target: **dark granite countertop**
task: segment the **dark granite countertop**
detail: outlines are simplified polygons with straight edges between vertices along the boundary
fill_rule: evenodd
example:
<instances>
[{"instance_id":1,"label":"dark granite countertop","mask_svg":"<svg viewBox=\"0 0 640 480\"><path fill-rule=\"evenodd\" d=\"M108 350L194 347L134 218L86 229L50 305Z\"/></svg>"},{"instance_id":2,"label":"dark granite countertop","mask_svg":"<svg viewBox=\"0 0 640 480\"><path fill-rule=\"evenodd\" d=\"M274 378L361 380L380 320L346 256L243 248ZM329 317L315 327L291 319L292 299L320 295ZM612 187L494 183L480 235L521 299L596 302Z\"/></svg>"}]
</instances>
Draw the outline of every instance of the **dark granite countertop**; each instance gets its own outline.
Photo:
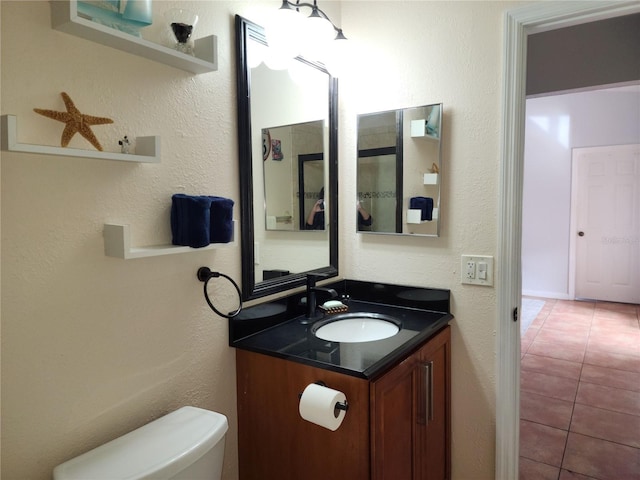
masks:
<instances>
[{"instance_id":1,"label":"dark granite countertop","mask_svg":"<svg viewBox=\"0 0 640 480\"><path fill-rule=\"evenodd\" d=\"M388 315L400 320L401 328L397 335L381 340L355 343L325 341L318 338L312 333L313 324L304 325L299 321L305 315L300 307L301 294L281 300L252 307L243 312L242 317L230 322L231 331L230 345L237 348L282 358L362 378L374 379L418 347L448 324L454 318L449 312L449 291L345 280L326 286L337 290L339 294L349 296L349 312L370 312ZM321 322L332 316L327 315Z\"/></svg>"}]
</instances>

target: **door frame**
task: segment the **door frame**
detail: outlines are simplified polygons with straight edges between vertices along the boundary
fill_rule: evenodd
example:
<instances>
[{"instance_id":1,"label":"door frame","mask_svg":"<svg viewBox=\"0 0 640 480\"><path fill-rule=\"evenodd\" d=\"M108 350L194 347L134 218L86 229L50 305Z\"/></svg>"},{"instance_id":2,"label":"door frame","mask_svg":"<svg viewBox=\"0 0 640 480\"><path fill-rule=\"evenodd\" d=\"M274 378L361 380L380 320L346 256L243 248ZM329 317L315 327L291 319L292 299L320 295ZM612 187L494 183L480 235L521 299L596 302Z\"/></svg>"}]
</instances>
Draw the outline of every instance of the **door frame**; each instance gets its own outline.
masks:
<instances>
[{"instance_id":1,"label":"door frame","mask_svg":"<svg viewBox=\"0 0 640 480\"><path fill-rule=\"evenodd\" d=\"M538 2L506 11L504 18L501 146L498 233L496 270L498 274L496 283L497 305L496 334L496 441L495 478L499 480L518 479L519 459L520 344L519 323L513 320L514 309L520 308L521 298L522 187L523 175L527 42L527 35L640 12L640 3L636 1L580 1L576 2Z\"/></svg>"}]
</instances>

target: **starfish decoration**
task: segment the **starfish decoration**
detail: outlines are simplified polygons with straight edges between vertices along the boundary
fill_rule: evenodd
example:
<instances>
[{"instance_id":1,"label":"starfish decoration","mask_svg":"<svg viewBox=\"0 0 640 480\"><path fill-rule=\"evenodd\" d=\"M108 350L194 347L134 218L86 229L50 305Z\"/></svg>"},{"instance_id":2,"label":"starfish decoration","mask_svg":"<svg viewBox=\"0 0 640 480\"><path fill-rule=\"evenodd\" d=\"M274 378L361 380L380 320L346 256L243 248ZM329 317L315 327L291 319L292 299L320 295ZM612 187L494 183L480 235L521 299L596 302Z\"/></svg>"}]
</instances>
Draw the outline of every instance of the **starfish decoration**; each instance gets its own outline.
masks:
<instances>
[{"instance_id":1,"label":"starfish decoration","mask_svg":"<svg viewBox=\"0 0 640 480\"><path fill-rule=\"evenodd\" d=\"M61 139L61 146L66 148L74 134L79 133L93 145L98 151L104 150L91 129L92 125L112 124L113 120L108 118L91 116L80 113L67 93L61 92L66 108L67 112L61 112L34 108L35 112L52 119L66 123Z\"/></svg>"}]
</instances>

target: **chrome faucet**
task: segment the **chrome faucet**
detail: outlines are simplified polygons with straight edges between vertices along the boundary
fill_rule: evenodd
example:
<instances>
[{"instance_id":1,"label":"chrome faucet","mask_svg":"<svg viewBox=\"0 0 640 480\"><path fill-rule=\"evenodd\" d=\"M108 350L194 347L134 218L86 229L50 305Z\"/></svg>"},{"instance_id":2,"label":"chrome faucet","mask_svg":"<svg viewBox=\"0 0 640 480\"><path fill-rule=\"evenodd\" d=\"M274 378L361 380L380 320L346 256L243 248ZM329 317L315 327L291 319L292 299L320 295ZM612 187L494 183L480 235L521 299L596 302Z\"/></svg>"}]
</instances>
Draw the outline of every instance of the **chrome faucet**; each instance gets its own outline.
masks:
<instances>
[{"instance_id":1,"label":"chrome faucet","mask_svg":"<svg viewBox=\"0 0 640 480\"><path fill-rule=\"evenodd\" d=\"M305 317L300 323L306 324L310 323L323 317L323 314L317 312L317 294L322 293L327 294L331 298L338 298L338 293L334 289L316 286L317 280L327 276L326 275L309 273L307 274L306 291L306 313Z\"/></svg>"}]
</instances>

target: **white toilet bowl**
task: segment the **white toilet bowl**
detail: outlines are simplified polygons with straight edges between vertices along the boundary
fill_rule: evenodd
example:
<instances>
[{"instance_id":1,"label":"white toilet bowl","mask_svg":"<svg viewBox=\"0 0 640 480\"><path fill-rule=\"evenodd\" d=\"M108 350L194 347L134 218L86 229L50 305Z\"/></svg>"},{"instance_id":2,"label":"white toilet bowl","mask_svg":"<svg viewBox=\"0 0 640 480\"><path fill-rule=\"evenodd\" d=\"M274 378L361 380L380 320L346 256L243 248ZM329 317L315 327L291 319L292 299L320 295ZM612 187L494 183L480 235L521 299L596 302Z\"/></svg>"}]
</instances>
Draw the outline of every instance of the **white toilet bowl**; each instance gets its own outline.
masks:
<instances>
[{"instance_id":1,"label":"white toilet bowl","mask_svg":"<svg viewBox=\"0 0 640 480\"><path fill-rule=\"evenodd\" d=\"M54 480L141 480L145 479L164 480L220 480L223 462L225 437L228 427L227 418L222 414L190 406L185 406L140 428L57 466L53 473Z\"/></svg>"}]
</instances>

